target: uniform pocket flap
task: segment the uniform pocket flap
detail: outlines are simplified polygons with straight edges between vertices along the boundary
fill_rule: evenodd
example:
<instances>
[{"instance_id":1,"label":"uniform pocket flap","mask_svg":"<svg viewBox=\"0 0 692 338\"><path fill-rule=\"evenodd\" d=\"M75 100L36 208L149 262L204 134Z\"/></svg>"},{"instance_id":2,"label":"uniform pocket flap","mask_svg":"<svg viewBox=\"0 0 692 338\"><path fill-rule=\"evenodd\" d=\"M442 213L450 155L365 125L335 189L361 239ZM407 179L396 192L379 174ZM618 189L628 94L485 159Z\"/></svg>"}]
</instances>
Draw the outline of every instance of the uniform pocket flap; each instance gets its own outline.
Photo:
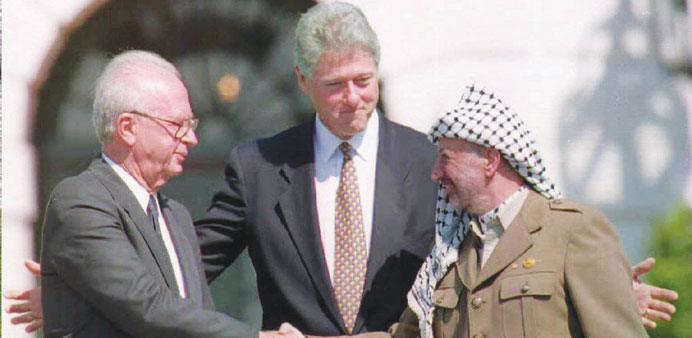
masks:
<instances>
[{"instance_id":1,"label":"uniform pocket flap","mask_svg":"<svg viewBox=\"0 0 692 338\"><path fill-rule=\"evenodd\" d=\"M550 296L554 291L556 283L556 277L554 272L539 272L541 273L536 273L512 276L506 278L502 280L500 292L500 300L510 299L515 297L530 296Z\"/></svg>"},{"instance_id":2,"label":"uniform pocket flap","mask_svg":"<svg viewBox=\"0 0 692 338\"><path fill-rule=\"evenodd\" d=\"M452 309L456 308L459 300L459 293L456 288L452 287L450 288L438 289L434 291L433 296L433 301L436 306L444 308Z\"/></svg>"}]
</instances>

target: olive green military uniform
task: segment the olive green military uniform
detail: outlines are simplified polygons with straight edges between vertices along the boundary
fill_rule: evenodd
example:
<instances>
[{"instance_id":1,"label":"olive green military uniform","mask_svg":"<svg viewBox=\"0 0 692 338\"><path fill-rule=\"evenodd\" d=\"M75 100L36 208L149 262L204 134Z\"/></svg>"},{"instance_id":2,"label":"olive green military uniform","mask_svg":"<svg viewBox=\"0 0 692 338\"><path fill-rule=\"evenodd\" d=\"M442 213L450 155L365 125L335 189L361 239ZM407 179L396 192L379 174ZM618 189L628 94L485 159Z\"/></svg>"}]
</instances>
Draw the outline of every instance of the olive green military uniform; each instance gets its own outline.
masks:
<instances>
[{"instance_id":1,"label":"olive green military uniform","mask_svg":"<svg viewBox=\"0 0 692 338\"><path fill-rule=\"evenodd\" d=\"M433 297L436 308L434 314L433 329L435 337L489 337L647 337L636 307L631 282L631 270L626 260L622 244L614 228L600 211L569 199L548 200L532 190L518 215L503 234L488 261L478 273L476 247L480 241L471 231L462 244L459 261L451 267L436 288ZM391 329L389 334L369 334L364 337L418 337L418 318L411 310L407 309L400 319Z\"/></svg>"}]
</instances>

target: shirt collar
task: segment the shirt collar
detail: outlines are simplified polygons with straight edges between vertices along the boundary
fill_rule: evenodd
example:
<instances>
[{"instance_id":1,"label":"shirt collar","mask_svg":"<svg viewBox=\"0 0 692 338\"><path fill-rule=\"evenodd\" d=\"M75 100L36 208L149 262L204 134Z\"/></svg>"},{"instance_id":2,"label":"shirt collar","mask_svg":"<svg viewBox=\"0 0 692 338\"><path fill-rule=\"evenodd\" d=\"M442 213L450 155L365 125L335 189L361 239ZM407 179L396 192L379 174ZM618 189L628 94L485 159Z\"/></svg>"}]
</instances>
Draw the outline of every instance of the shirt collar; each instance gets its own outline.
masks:
<instances>
[{"instance_id":1,"label":"shirt collar","mask_svg":"<svg viewBox=\"0 0 692 338\"><path fill-rule=\"evenodd\" d=\"M104 153L103 152L102 156L107 163L115 172L121 179L129 189L134 195L137 201L145 212L146 212L150 195L147 190L143 187L126 171L119 165L117 164Z\"/></svg>"},{"instance_id":2,"label":"shirt collar","mask_svg":"<svg viewBox=\"0 0 692 338\"><path fill-rule=\"evenodd\" d=\"M529 193L529 189L527 185L523 185L496 208L478 217L481 228L484 233L487 229L487 227L491 220L498 218L504 230L509 226L519 212Z\"/></svg>"},{"instance_id":3,"label":"shirt collar","mask_svg":"<svg viewBox=\"0 0 692 338\"><path fill-rule=\"evenodd\" d=\"M375 159L377 154L378 140L379 118L377 111L373 111L364 130L352 136L350 139L346 140L352 147L355 155L360 157L366 161ZM316 114L315 133L314 141L316 161L325 163L329 161L339 148L339 145L345 141L331 133L321 121L318 114Z\"/></svg>"}]
</instances>

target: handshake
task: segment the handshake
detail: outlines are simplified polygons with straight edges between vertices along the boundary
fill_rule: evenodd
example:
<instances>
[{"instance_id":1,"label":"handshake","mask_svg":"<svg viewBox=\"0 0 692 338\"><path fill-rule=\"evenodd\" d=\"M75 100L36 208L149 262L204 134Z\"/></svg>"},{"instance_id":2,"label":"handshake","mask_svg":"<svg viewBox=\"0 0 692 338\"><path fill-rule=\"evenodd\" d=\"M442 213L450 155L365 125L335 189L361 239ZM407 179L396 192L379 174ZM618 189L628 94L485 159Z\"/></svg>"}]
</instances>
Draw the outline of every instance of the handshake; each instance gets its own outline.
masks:
<instances>
[{"instance_id":1,"label":"handshake","mask_svg":"<svg viewBox=\"0 0 692 338\"><path fill-rule=\"evenodd\" d=\"M280 338L278 337L287 338L305 338L306 336L292 325L288 323L283 323L277 331L260 331L259 338Z\"/></svg>"}]
</instances>

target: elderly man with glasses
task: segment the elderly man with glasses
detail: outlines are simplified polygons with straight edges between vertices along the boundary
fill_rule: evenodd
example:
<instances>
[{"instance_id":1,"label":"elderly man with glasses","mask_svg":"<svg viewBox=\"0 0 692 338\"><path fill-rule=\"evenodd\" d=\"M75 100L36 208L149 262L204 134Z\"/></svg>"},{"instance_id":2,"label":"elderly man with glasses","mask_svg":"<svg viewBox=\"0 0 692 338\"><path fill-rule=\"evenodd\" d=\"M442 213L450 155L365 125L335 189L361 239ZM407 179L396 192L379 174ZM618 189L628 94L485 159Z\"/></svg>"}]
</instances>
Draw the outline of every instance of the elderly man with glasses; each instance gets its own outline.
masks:
<instances>
[{"instance_id":1,"label":"elderly man with glasses","mask_svg":"<svg viewBox=\"0 0 692 338\"><path fill-rule=\"evenodd\" d=\"M97 81L93 109L93 121L103 152L84 172L59 183L52 192L46 211L43 230L42 270L44 337L57 337L272 337L274 332L256 332L237 320L216 311L204 276L197 240L189 214L184 206L158 192L171 176L181 175L188 150L199 143L195 132L198 122L191 109L187 90L174 66L156 54L140 51L129 51L114 57Z\"/></svg>"}]
</instances>

